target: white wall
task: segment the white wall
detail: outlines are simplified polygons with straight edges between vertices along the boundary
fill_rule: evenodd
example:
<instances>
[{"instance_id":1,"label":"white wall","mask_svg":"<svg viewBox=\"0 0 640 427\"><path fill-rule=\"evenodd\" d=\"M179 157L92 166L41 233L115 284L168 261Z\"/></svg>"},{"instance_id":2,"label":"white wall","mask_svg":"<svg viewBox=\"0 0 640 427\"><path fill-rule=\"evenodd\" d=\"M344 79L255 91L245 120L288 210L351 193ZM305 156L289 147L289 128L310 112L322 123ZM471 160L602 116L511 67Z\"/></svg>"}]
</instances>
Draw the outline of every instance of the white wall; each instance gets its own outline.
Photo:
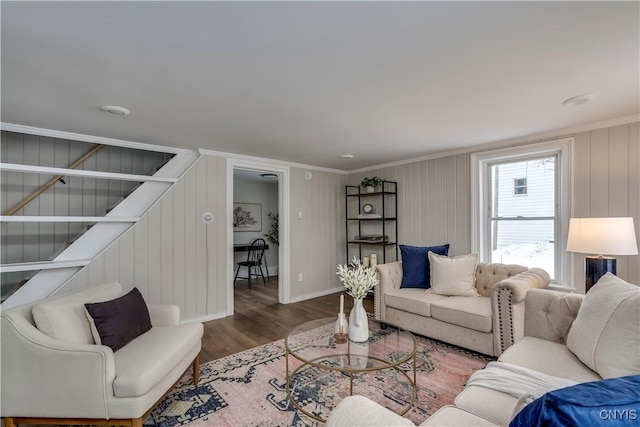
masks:
<instances>
[{"instance_id":1,"label":"white wall","mask_svg":"<svg viewBox=\"0 0 640 427\"><path fill-rule=\"evenodd\" d=\"M270 230L272 220L268 215L269 213L278 214L278 181L261 181L243 176L243 174L234 173L234 203L256 203L261 205L262 209L262 230L254 232L238 231L234 231L234 243L250 243L257 238L264 238L270 248L265 252L270 275L278 275L278 246L274 245L268 241L264 235ZM246 260L247 252L235 254L235 261L242 261ZM240 275L246 275L245 271L241 271Z\"/></svg>"},{"instance_id":2,"label":"white wall","mask_svg":"<svg viewBox=\"0 0 640 427\"><path fill-rule=\"evenodd\" d=\"M150 303L170 303L179 305L184 320L210 319L226 315L227 290L227 220L226 216L227 158L219 156L202 156L141 220L65 285L63 291L100 284L110 280L118 280L127 288L137 287ZM340 287L335 271L337 264L344 261L344 224L343 193L347 175L326 172L314 171L312 181L305 180L303 169L291 168L290 200L291 212L291 246L290 295L292 302L337 291ZM206 226L200 218L205 211L213 212L215 220ZM303 211L303 219L297 220L297 211ZM298 274L303 274L304 280L298 283Z\"/></svg>"},{"instance_id":3,"label":"white wall","mask_svg":"<svg viewBox=\"0 0 640 427\"><path fill-rule=\"evenodd\" d=\"M337 265L345 263L345 212L344 193L347 179L346 175L312 170L312 180L305 179L305 169L291 168L290 189L291 247L290 278L291 288L290 293L292 301L304 300L310 297L322 295L343 289L336 274ZM303 281L298 281L299 274L303 274ZM302 213L302 218L298 220L298 213Z\"/></svg>"},{"instance_id":4,"label":"white wall","mask_svg":"<svg viewBox=\"0 0 640 427\"><path fill-rule=\"evenodd\" d=\"M201 157L185 174L144 216L117 241L89 264L65 285L65 290L92 286L112 280L120 281L126 289L137 287L149 303L176 304L180 306L183 319L195 319L224 316L226 309L226 262L227 258L226 227L226 159L217 157ZM207 211L213 213L214 221L207 225L202 220L202 214Z\"/></svg>"},{"instance_id":5,"label":"white wall","mask_svg":"<svg viewBox=\"0 0 640 427\"><path fill-rule=\"evenodd\" d=\"M398 197L399 243L424 246L451 243L450 254L455 255L469 253L471 249L470 238L470 189L469 154L460 154L374 170L349 175L349 184L357 185L366 176L378 176L384 179L398 181ZM572 202L572 217L633 216L637 234L640 238L640 149L639 122L628 124L573 134L561 134L544 140L574 137L571 198ZM640 256L617 256L617 275L630 283L640 284ZM565 284L584 294L584 254L570 254L570 267L574 272L573 283ZM530 140L527 144L538 143L542 140Z\"/></svg>"}]
</instances>

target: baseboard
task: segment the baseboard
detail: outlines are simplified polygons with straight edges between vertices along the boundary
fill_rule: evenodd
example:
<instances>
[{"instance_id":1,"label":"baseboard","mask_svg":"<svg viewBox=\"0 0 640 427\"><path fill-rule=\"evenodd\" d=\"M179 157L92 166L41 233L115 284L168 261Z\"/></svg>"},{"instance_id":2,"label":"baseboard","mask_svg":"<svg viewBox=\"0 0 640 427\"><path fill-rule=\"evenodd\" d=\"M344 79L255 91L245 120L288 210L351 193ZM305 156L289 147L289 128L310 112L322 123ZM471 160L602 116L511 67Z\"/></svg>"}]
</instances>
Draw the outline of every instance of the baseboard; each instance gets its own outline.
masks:
<instances>
[{"instance_id":1,"label":"baseboard","mask_svg":"<svg viewBox=\"0 0 640 427\"><path fill-rule=\"evenodd\" d=\"M183 324L196 323L201 323L214 320L217 320L228 316L229 315L225 312L218 312L220 313L215 313L210 315L204 316L197 318L184 319L181 323Z\"/></svg>"},{"instance_id":2,"label":"baseboard","mask_svg":"<svg viewBox=\"0 0 640 427\"><path fill-rule=\"evenodd\" d=\"M289 303L295 303L323 296L340 292L345 292L345 288L343 286L339 286L331 289L315 292L314 293L289 299Z\"/></svg>"}]
</instances>

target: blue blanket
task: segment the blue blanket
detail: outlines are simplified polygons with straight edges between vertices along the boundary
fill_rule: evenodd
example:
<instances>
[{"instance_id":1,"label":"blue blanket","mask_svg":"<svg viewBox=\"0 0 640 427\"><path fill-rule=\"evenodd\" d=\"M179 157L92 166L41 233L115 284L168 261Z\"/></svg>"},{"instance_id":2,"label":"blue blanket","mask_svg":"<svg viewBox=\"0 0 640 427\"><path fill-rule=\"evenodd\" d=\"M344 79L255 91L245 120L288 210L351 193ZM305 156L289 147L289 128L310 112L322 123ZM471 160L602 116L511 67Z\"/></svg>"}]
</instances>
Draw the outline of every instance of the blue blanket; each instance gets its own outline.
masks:
<instances>
[{"instance_id":1,"label":"blue blanket","mask_svg":"<svg viewBox=\"0 0 640 427\"><path fill-rule=\"evenodd\" d=\"M579 384L572 386L548 392L525 407L510 423L510 427L555 426L591 426L595 425L612 426L640 426L640 375L635 375Z\"/></svg>"}]
</instances>

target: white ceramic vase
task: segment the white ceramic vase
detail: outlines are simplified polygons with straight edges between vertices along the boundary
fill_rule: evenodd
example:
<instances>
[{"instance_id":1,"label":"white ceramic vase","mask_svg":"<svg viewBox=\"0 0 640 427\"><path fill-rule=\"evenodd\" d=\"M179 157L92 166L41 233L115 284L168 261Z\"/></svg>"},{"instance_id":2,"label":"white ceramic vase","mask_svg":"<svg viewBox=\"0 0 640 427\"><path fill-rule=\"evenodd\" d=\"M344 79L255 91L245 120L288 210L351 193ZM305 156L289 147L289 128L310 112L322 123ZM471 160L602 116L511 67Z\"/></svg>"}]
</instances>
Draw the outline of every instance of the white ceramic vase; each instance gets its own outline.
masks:
<instances>
[{"instance_id":1,"label":"white ceramic vase","mask_svg":"<svg viewBox=\"0 0 640 427\"><path fill-rule=\"evenodd\" d=\"M354 299L354 306L350 312L349 323L349 339L355 342L364 342L369 340L369 332L367 314L363 306L363 299Z\"/></svg>"}]
</instances>

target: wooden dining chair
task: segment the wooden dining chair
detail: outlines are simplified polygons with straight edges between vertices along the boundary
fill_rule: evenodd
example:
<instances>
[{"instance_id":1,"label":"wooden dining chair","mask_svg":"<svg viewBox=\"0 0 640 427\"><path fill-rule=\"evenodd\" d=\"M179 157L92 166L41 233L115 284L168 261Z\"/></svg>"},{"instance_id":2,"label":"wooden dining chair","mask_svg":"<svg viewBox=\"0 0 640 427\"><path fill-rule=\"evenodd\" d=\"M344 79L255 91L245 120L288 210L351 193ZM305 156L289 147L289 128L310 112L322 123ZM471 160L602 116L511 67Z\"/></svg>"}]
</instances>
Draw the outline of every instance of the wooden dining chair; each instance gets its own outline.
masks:
<instances>
[{"instance_id":1,"label":"wooden dining chair","mask_svg":"<svg viewBox=\"0 0 640 427\"><path fill-rule=\"evenodd\" d=\"M268 276L268 268L266 265L266 260L264 255L266 244L265 240L261 238L253 240L248 252L246 261L237 262L237 268L234 280L234 287L236 282L239 277L239 273L241 267L247 267L247 277L240 277L248 279L248 288L251 289L252 285L251 283L252 277L262 277L265 287L267 282L267 281L262 268L263 260L267 271L267 278Z\"/></svg>"}]
</instances>

